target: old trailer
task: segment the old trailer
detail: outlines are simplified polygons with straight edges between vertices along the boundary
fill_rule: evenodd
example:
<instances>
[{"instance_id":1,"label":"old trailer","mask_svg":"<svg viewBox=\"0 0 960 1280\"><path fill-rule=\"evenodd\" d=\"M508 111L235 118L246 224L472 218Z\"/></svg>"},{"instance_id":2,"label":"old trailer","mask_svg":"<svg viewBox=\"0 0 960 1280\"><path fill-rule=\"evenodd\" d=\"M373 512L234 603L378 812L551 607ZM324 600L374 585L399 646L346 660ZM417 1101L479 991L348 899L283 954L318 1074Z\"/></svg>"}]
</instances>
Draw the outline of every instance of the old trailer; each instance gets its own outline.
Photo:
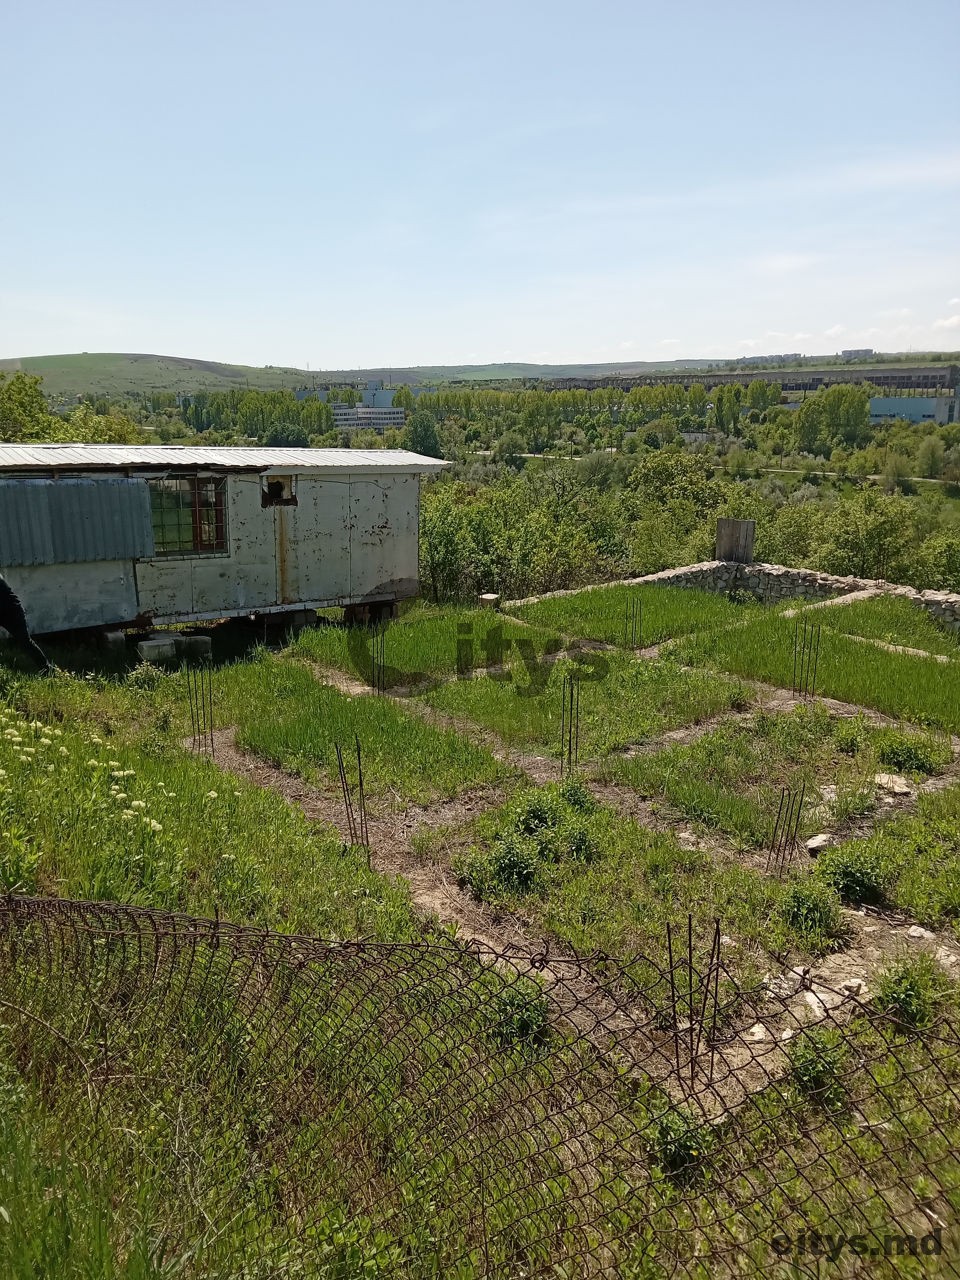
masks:
<instances>
[{"instance_id":1,"label":"old trailer","mask_svg":"<svg viewBox=\"0 0 960 1280\"><path fill-rule=\"evenodd\" d=\"M399 450L0 444L0 570L23 601L31 628L38 633L76 629L189 622L335 606L383 611L418 592L419 479L450 464Z\"/></svg>"}]
</instances>

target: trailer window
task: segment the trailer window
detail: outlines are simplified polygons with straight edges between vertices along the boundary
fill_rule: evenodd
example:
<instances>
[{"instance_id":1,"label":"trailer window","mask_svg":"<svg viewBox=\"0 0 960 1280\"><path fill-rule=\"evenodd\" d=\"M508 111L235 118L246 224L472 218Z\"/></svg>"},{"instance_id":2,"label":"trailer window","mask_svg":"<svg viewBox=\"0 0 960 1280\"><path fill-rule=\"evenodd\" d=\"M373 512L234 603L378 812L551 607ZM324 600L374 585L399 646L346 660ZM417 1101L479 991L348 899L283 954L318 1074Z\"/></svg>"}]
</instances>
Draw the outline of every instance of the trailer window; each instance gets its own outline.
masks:
<instances>
[{"instance_id":1,"label":"trailer window","mask_svg":"<svg viewBox=\"0 0 960 1280\"><path fill-rule=\"evenodd\" d=\"M157 555L222 554L227 553L226 506L226 478L177 476L149 480L155 548Z\"/></svg>"}]
</instances>

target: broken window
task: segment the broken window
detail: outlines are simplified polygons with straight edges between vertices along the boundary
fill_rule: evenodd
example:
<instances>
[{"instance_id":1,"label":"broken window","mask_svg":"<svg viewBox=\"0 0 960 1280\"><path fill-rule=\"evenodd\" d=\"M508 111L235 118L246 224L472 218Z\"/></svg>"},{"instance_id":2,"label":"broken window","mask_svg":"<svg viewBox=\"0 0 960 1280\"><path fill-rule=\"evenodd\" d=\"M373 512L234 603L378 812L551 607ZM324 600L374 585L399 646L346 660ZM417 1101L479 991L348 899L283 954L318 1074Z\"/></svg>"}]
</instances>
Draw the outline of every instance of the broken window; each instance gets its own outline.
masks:
<instances>
[{"instance_id":1,"label":"broken window","mask_svg":"<svg viewBox=\"0 0 960 1280\"><path fill-rule=\"evenodd\" d=\"M224 554L228 551L226 521L226 477L169 476L149 480L155 549L156 555Z\"/></svg>"},{"instance_id":2,"label":"broken window","mask_svg":"<svg viewBox=\"0 0 960 1280\"><path fill-rule=\"evenodd\" d=\"M261 507L278 506L293 506L297 505L295 477L288 475L264 475L261 480Z\"/></svg>"}]
</instances>

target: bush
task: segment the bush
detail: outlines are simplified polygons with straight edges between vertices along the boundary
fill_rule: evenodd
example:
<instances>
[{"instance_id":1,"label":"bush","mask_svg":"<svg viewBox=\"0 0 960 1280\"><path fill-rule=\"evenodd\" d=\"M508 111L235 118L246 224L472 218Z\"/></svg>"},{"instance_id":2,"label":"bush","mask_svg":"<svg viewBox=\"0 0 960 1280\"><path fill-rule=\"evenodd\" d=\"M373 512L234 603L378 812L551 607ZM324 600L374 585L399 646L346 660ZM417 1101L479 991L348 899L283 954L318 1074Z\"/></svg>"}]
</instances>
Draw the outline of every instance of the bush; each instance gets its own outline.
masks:
<instances>
[{"instance_id":1,"label":"bush","mask_svg":"<svg viewBox=\"0 0 960 1280\"><path fill-rule=\"evenodd\" d=\"M523 979L518 979L515 984L494 999L492 1007L492 1028L495 1039L504 1047L519 1046L534 1048L540 1047L546 1042L548 1031L548 1008L544 994L535 984Z\"/></svg>"},{"instance_id":2,"label":"bush","mask_svg":"<svg viewBox=\"0 0 960 1280\"><path fill-rule=\"evenodd\" d=\"M883 764L900 772L931 774L939 772L951 761L952 754L946 745L920 735L892 728L885 728L877 732L875 739L878 759Z\"/></svg>"},{"instance_id":3,"label":"bush","mask_svg":"<svg viewBox=\"0 0 960 1280\"><path fill-rule=\"evenodd\" d=\"M889 877L886 861L876 840L837 845L822 852L817 863L817 876L833 888L843 901L852 904L880 904L884 901L886 885Z\"/></svg>"},{"instance_id":4,"label":"bush","mask_svg":"<svg viewBox=\"0 0 960 1280\"><path fill-rule=\"evenodd\" d=\"M882 972L878 980L876 999L877 1007L900 1027L916 1030L930 1026L934 1021L938 1010L950 988L950 984L934 959L929 954L922 954L898 962Z\"/></svg>"},{"instance_id":5,"label":"bush","mask_svg":"<svg viewBox=\"0 0 960 1280\"><path fill-rule=\"evenodd\" d=\"M520 796L515 805L512 821L513 830L522 835L533 835L543 829L556 825L562 816L560 802L556 791L544 788L526 792Z\"/></svg>"},{"instance_id":6,"label":"bush","mask_svg":"<svg viewBox=\"0 0 960 1280\"><path fill-rule=\"evenodd\" d=\"M599 845L585 824L571 820L561 828L559 844L563 855L577 862L589 863L595 860L600 854Z\"/></svg>"},{"instance_id":7,"label":"bush","mask_svg":"<svg viewBox=\"0 0 960 1280\"><path fill-rule=\"evenodd\" d=\"M538 846L531 840L514 834L497 837L490 859L490 869L496 886L502 890L525 893L533 889L538 878L541 856Z\"/></svg>"},{"instance_id":8,"label":"bush","mask_svg":"<svg viewBox=\"0 0 960 1280\"><path fill-rule=\"evenodd\" d=\"M840 938L843 931L840 899L837 893L831 886L810 877L794 880L789 886L779 908L782 919L812 950L820 950L827 944Z\"/></svg>"},{"instance_id":9,"label":"bush","mask_svg":"<svg viewBox=\"0 0 960 1280\"><path fill-rule=\"evenodd\" d=\"M847 1054L846 1048L838 1032L825 1030L808 1030L794 1040L788 1050L792 1079L799 1092L821 1106L836 1107L842 1104L845 1094L843 1071Z\"/></svg>"},{"instance_id":10,"label":"bush","mask_svg":"<svg viewBox=\"0 0 960 1280\"><path fill-rule=\"evenodd\" d=\"M858 754L864 744L864 725L861 717L850 719L838 723L834 731L834 742L838 750L845 754L854 755Z\"/></svg>"},{"instance_id":11,"label":"bush","mask_svg":"<svg viewBox=\"0 0 960 1280\"><path fill-rule=\"evenodd\" d=\"M657 1117L650 1146L653 1159L668 1176L682 1184L688 1184L706 1175L706 1166L715 1138L713 1130L684 1108L676 1107Z\"/></svg>"},{"instance_id":12,"label":"bush","mask_svg":"<svg viewBox=\"0 0 960 1280\"><path fill-rule=\"evenodd\" d=\"M599 806L596 800L579 780L573 779L561 783L556 791L562 802L577 813L586 814L595 813Z\"/></svg>"}]
</instances>

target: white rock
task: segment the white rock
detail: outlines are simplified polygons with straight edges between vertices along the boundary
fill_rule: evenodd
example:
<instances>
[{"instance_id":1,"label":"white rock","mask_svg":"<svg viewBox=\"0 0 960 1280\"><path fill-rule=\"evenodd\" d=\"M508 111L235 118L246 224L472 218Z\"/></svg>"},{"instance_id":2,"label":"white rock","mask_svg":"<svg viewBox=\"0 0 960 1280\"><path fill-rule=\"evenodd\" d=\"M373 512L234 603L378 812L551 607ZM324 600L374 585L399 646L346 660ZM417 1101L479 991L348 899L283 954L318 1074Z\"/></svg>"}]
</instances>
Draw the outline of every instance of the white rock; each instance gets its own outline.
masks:
<instances>
[{"instance_id":1,"label":"white rock","mask_svg":"<svg viewBox=\"0 0 960 1280\"><path fill-rule=\"evenodd\" d=\"M945 966L951 966L957 964L960 959L957 955L944 946L938 946L936 953L936 957L939 962Z\"/></svg>"},{"instance_id":2,"label":"white rock","mask_svg":"<svg viewBox=\"0 0 960 1280\"><path fill-rule=\"evenodd\" d=\"M749 1042L758 1042L763 1041L769 1038L769 1034L766 1028L763 1024L758 1022L746 1031L743 1038Z\"/></svg>"},{"instance_id":3,"label":"white rock","mask_svg":"<svg viewBox=\"0 0 960 1280\"><path fill-rule=\"evenodd\" d=\"M863 983L862 979L856 978L850 978L839 983L839 990L848 995L854 996L859 995L863 987Z\"/></svg>"},{"instance_id":4,"label":"white rock","mask_svg":"<svg viewBox=\"0 0 960 1280\"><path fill-rule=\"evenodd\" d=\"M918 925L910 926L906 936L916 940L932 940L936 937L934 933Z\"/></svg>"},{"instance_id":5,"label":"white rock","mask_svg":"<svg viewBox=\"0 0 960 1280\"><path fill-rule=\"evenodd\" d=\"M881 789L895 795L905 796L911 794L910 784L900 775L885 773L877 773L874 778L875 784Z\"/></svg>"},{"instance_id":6,"label":"white rock","mask_svg":"<svg viewBox=\"0 0 960 1280\"><path fill-rule=\"evenodd\" d=\"M787 1029L781 1033L780 1037L781 1041L787 1041L794 1037L797 1033L795 1029Z\"/></svg>"},{"instance_id":7,"label":"white rock","mask_svg":"<svg viewBox=\"0 0 960 1280\"><path fill-rule=\"evenodd\" d=\"M828 847L833 843L833 836L828 833L820 833L808 839L805 844L805 848L811 856L816 856L819 852Z\"/></svg>"}]
</instances>

